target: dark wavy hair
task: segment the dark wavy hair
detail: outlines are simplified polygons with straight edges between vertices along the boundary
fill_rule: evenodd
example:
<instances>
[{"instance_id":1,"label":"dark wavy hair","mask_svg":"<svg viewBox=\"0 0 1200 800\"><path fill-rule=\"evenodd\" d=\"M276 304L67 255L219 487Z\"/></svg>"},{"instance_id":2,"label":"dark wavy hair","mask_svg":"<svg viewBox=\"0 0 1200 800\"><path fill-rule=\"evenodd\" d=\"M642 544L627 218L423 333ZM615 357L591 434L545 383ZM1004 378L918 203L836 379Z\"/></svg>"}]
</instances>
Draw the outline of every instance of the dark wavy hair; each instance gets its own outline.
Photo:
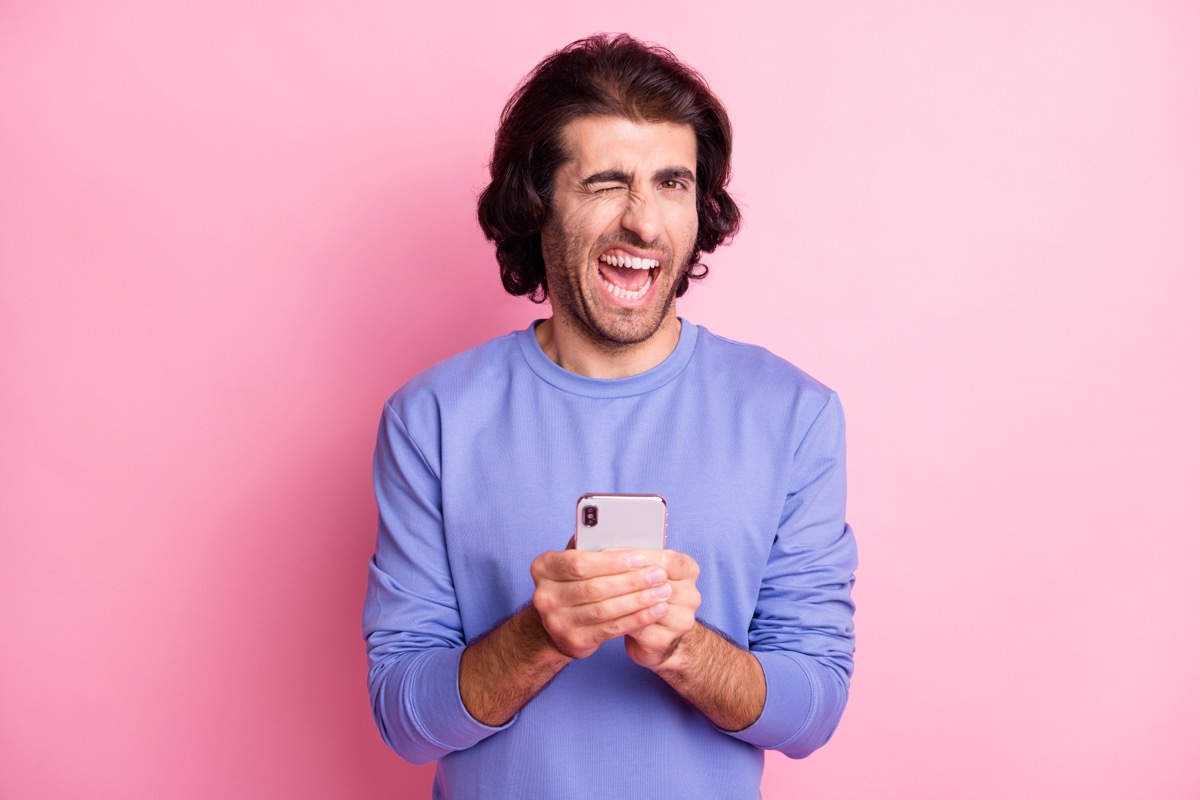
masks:
<instances>
[{"instance_id":1,"label":"dark wavy hair","mask_svg":"<svg viewBox=\"0 0 1200 800\"><path fill-rule=\"evenodd\" d=\"M726 189L731 173L732 128L727 113L701 76L663 47L648 44L626 34L599 34L577 41L545 58L524 80L503 108L490 166L491 181L478 198L478 221L487 239L495 244L503 285L509 294L529 296L534 302L544 302L547 290L540 231L549 218L554 174L569 156L559 134L568 123L581 116L621 117L640 122L666 122L690 125L697 139L697 207L699 222L695 247L680 278L677 296L685 293L691 279L702 279L709 270L699 259L733 237L740 225L741 213Z\"/></svg>"}]
</instances>

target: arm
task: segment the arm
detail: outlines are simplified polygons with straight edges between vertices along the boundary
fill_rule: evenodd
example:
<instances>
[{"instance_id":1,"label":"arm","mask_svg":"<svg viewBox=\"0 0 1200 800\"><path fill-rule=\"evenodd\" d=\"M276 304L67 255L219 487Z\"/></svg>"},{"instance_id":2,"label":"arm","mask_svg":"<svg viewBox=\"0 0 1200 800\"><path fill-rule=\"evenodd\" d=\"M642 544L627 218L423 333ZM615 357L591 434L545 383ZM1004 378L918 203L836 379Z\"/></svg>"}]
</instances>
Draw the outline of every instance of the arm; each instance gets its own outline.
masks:
<instances>
[{"instance_id":1,"label":"arm","mask_svg":"<svg viewBox=\"0 0 1200 800\"><path fill-rule=\"evenodd\" d=\"M846 476L844 416L837 395L830 396L801 441L793 457L788 492L766 567L748 637L749 649L761 664L768 689L762 715L751 727L730 735L760 747L776 749L793 758L803 758L830 739L847 704L849 680L853 670L854 637L852 589L858 553L853 533L845 521Z\"/></svg>"},{"instance_id":2,"label":"arm","mask_svg":"<svg viewBox=\"0 0 1200 800\"><path fill-rule=\"evenodd\" d=\"M669 614L660 622L627 636L626 647L632 659L651 669L720 728L739 739L763 748L778 749L793 758L806 756L829 739L845 707L853 650L852 604L850 594L857 557L853 535L844 520L845 498L844 425L840 405L834 395L815 419L793 459L791 486L768 562L750 631L748 652L694 620L701 600L694 584L700 570L689 557L664 551L674 593Z\"/></svg>"},{"instance_id":3,"label":"arm","mask_svg":"<svg viewBox=\"0 0 1200 800\"><path fill-rule=\"evenodd\" d=\"M669 610L660 621L628 634L625 641L626 652L634 662L655 672L682 697L703 713L718 727L727 730L740 730L750 725L760 716L765 700L765 684L761 668L753 656L697 621L695 615L702 599L695 583L700 571L695 559L676 551L645 551L668 572L672 592L668 604Z\"/></svg>"},{"instance_id":4,"label":"arm","mask_svg":"<svg viewBox=\"0 0 1200 800\"><path fill-rule=\"evenodd\" d=\"M719 728L728 731L739 731L753 724L760 717L766 698L766 684L760 664L753 655L702 624L695 624L679 641L673 652L667 659L651 668L682 697L704 714Z\"/></svg>"},{"instance_id":5,"label":"arm","mask_svg":"<svg viewBox=\"0 0 1200 800\"><path fill-rule=\"evenodd\" d=\"M389 402L381 420L374 464L375 493L379 509L379 527L375 553L370 563L363 619L369 666L368 680L373 714L386 744L412 763L424 763L473 745L498 729L479 723L464 708L458 690L459 664L466 642L444 540L440 478L430 464L438 463L435 452L428 459L411 437L404 422Z\"/></svg>"},{"instance_id":6,"label":"arm","mask_svg":"<svg viewBox=\"0 0 1200 800\"><path fill-rule=\"evenodd\" d=\"M572 550L542 553L530 566L535 585L534 601L464 651L459 676L463 704L475 719L487 725L501 725L510 719L573 659L589 657L605 641L649 625L668 613L663 599L670 596L666 571L647 563L645 555L631 550L588 553Z\"/></svg>"},{"instance_id":7,"label":"arm","mask_svg":"<svg viewBox=\"0 0 1200 800\"><path fill-rule=\"evenodd\" d=\"M572 660L559 652L545 631L533 606L527 606L464 650L459 669L459 688L463 703L472 717L486 725L499 726L509 720Z\"/></svg>"},{"instance_id":8,"label":"arm","mask_svg":"<svg viewBox=\"0 0 1200 800\"><path fill-rule=\"evenodd\" d=\"M375 459L375 486L380 515L376 551L370 566L363 625L368 647L369 685L374 716L386 744L412 763L424 763L473 745L511 723L512 716L572 658L588 655L603 641L654 621L667 609L652 589L665 586L666 573L631 558L637 554L548 552L534 560L535 601L467 648L444 543L440 480L403 423L390 404L383 413Z\"/></svg>"}]
</instances>

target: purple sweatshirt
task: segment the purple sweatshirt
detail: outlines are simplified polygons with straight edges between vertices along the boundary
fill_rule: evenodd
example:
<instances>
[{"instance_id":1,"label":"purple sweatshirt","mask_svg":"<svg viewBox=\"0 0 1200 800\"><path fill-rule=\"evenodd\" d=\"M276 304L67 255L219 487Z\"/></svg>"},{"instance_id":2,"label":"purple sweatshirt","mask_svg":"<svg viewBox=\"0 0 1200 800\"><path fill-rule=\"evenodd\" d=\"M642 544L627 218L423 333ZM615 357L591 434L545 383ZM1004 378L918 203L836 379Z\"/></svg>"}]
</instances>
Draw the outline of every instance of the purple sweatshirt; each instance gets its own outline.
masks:
<instances>
[{"instance_id":1,"label":"purple sweatshirt","mask_svg":"<svg viewBox=\"0 0 1200 800\"><path fill-rule=\"evenodd\" d=\"M829 740L846 705L854 644L851 591L857 559L853 533L845 521L844 417L836 395L804 373L759 347L732 342L684 321L679 344L665 361L643 374L615 380L590 379L562 369L544 356L531 326L466 351L418 375L390 399L383 412L374 467L380 521L364 612L373 712L386 743L414 764L438 759L434 798L758 798L765 747L801 759ZM588 492L661 494L668 501L668 547L691 555L699 563L700 619L758 657L767 680L766 704L758 721L738 733L718 729L653 673L631 662L620 639L608 642L590 657L570 663L506 725L494 728L475 721L461 704L457 667L464 648L529 602L534 588L528 567L538 553L564 547L573 532L576 499Z\"/></svg>"}]
</instances>

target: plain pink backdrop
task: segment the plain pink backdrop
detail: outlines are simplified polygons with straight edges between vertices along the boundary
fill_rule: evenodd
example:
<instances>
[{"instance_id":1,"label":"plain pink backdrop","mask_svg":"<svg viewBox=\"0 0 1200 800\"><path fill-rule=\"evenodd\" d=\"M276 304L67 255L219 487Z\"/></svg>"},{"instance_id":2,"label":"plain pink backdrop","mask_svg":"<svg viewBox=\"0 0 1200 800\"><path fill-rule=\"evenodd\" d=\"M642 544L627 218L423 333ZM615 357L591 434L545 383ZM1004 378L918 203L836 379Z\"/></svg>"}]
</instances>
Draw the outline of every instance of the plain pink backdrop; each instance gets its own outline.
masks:
<instances>
[{"instance_id":1,"label":"plain pink backdrop","mask_svg":"<svg viewBox=\"0 0 1200 800\"><path fill-rule=\"evenodd\" d=\"M111 3L0 4L0 786L3 798L427 797L431 768L408 766L383 746L370 718L358 618L376 520L368 473L376 423L385 396L424 366L547 312L504 294L472 213L499 110L521 76L546 52L596 30L625 30L667 45L701 70L728 104L736 129L734 188L748 220L737 242L711 258L712 276L682 300L681 313L721 334L766 345L840 391L850 423L851 517L860 539L858 668L846 717L832 743L804 762L768 755L765 798L1192 798L1200 796L1199 626L1200 452L1200 6L1191 2L642 3L616 0L599 9L547 3Z\"/></svg>"}]
</instances>

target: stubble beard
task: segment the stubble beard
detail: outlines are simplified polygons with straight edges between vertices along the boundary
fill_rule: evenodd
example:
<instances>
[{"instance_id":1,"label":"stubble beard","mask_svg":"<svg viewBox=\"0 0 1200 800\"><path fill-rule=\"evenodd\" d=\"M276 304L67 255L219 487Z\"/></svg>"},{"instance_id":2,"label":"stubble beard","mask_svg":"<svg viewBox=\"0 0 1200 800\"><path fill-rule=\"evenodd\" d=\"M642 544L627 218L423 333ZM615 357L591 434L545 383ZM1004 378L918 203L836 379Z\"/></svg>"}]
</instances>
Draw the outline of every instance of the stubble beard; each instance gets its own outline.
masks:
<instances>
[{"instance_id":1,"label":"stubble beard","mask_svg":"<svg viewBox=\"0 0 1200 800\"><path fill-rule=\"evenodd\" d=\"M625 308L613 304L604 297L595 297L595 257L606 248L625 243L632 247L645 248L645 244L627 236L608 237L596 243L597 251L592 253L581 237L568 235L556 219L551 219L542 233L542 240L548 293L556 318L603 351L615 352L646 341L660 330L674 306L673 302L686 269L675 268L675 254L666 242L657 242L650 248L662 253L662 265L654 281L659 282L669 277L672 283L668 288L657 284L654 288L656 307ZM588 258L582 275L577 275L574 265L583 257Z\"/></svg>"}]
</instances>

